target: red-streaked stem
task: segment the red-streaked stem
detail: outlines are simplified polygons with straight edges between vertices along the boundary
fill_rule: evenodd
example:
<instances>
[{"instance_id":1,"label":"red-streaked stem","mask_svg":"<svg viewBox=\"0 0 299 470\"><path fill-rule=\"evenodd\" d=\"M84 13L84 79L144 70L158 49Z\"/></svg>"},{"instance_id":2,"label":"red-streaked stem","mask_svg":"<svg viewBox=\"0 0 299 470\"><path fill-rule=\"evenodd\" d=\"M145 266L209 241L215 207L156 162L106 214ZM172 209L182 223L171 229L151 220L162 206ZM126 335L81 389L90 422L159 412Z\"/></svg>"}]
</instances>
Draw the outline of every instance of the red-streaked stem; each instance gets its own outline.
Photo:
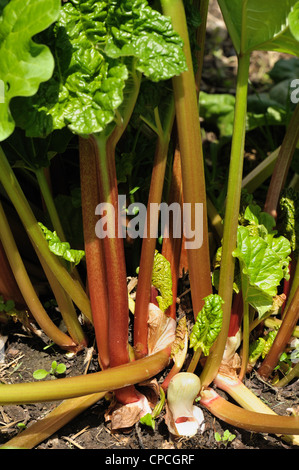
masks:
<instances>
[{"instance_id":1,"label":"red-streaked stem","mask_svg":"<svg viewBox=\"0 0 299 470\"><path fill-rule=\"evenodd\" d=\"M298 103L290 121L280 149L279 153L271 179L267 194L264 210L276 218L277 214L277 206L281 192L284 187L288 172L299 137L299 105Z\"/></svg>"},{"instance_id":2,"label":"red-streaked stem","mask_svg":"<svg viewBox=\"0 0 299 470\"><path fill-rule=\"evenodd\" d=\"M296 260L293 252L290 254L291 260L288 267L289 275L290 276L288 280L284 279L283 284L283 293L286 297L286 299L288 299L294 277L295 272L296 268ZM283 317L283 313L286 307L287 301L287 300L285 300L281 308L281 314Z\"/></svg>"},{"instance_id":3,"label":"red-streaked stem","mask_svg":"<svg viewBox=\"0 0 299 470\"><path fill-rule=\"evenodd\" d=\"M176 302L180 263L180 258L182 242L182 216L180 221L175 221L173 216L169 223L169 228L168 233L164 233L162 248L162 254L169 262L171 267L172 279L173 304L168 309L166 313L173 318L176 319ZM169 195L169 204L178 203L182 208L182 183L181 168L180 153L179 149L176 149L174 155L172 176ZM179 222L181 225L181 237L174 237L174 234L178 235L178 231L174 224Z\"/></svg>"},{"instance_id":4,"label":"red-streaked stem","mask_svg":"<svg viewBox=\"0 0 299 470\"><path fill-rule=\"evenodd\" d=\"M207 389L202 392L202 397L200 403L206 407L213 415L231 425L249 431L264 433L287 434L299 434L299 417L272 415L250 411L228 402L228 401L221 397L213 389Z\"/></svg>"},{"instance_id":5,"label":"red-streaked stem","mask_svg":"<svg viewBox=\"0 0 299 470\"><path fill-rule=\"evenodd\" d=\"M193 230L197 227L195 217L195 210L196 204L202 204L203 209L202 232L202 243L200 247L187 249L189 276L190 280L192 301L195 318L204 305L204 298L212 292L210 269L210 262L208 236L205 180L204 171L199 114L195 81L188 32L184 7L182 0L161 0L163 14L171 17L174 29L180 34L184 42L184 49L188 70L172 79L174 93L179 146L181 154L181 159L184 203L191 207L190 225Z\"/></svg>"},{"instance_id":6,"label":"red-streaked stem","mask_svg":"<svg viewBox=\"0 0 299 470\"><path fill-rule=\"evenodd\" d=\"M1 268L0 279L0 295L2 295L5 301L10 300L14 300L16 306L21 308L25 308L26 306L24 299L17 284L10 265L7 258L2 242L0 240L0 264Z\"/></svg>"},{"instance_id":7,"label":"red-streaked stem","mask_svg":"<svg viewBox=\"0 0 299 470\"><path fill-rule=\"evenodd\" d=\"M240 291L239 293L235 294L233 300L232 305L230 322L229 326L228 337L232 337L235 336L238 332L242 322L243 311L243 307L242 292Z\"/></svg>"},{"instance_id":8,"label":"red-streaked stem","mask_svg":"<svg viewBox=\"0 0 299 470\"><path fill-rule=\"evenodd\" d=\"M161 203L169 140L159 136L157 143L155 156L148 199L146 222L145 228L146 232L143 237L142 244L137 290L136 295L134 321L134 350L137 358L143 357L147 355L148 351L147 340L148 342L148 307L150 300L150 295L153 265L154 256L156 247L159 219L159 210L155 211L151 211L152 207L156 206L158 208Z\"/></svg>"},{"instance_id":9,"label":"red-streaked stem","mask_svg":"<svg viewBox=\"0 0 299 470\"><path fill-rule=\"evenodd\" d=\"M156 375L164 369L169 363L171 347L169 346L158 352L145 358L126 364L99 372L75 377L63 378L56 380L50 380L39 382L1 385L0 389L0 405L13 404L38 403L43 402L67 399L107 391L111 391L142 382Z\"/></svg>"},{"instance_id":10,"label":"red-streaked stem","mask_svg":"<svg viewBox=\"0 0 299 470\"><path fill-rule=\"evenodd\" d=\"M280 356L283 352L290 338L299 318L299 287L298 287L289 306L284 315L282 323L280 327L270 350L258 370L259 375L264 379L270 378L269 377L278 362Z\"/></svg>"},{"instance_id":11,"label":"red-streaked stem","mask_svg":"<svg viewBox=\"0 0 299 470\"><path fill-rule=\"evenodd\" d=\"M94 151L97 156L99 187L101 201L105 201L109 205L106 214L107 227L110 231L103 241L107 281L108 305L108 313L109 317L108 328L108 343L110 367L114 367L130 362L128 345L129 325L129 318L128 295L126 276L126 266L123 239L119 230L119 213L120 209L118 203L118 192L115 162L115 148L113 142L104 136L95 136L90 139L94 147ZM134 387L130 387L129 389L116 391L117 400L124 404L139 401Z\"/></svg>"},{"instance_id":12,"label":"red-streaked stem","mask_svg":"<svg viewBox=\"0 0 299 470\"><path fill-rule=\"evenodd\" d=\"M97 219L95 212L96 207L100 201L97 172L97 148L91 138L86 139L79 137L80 168L81 192L83 225L88 287L91 304L92 313L100 364L102 369L106 369L109 365L108 330L108 296L105 261L103 251L102 240L97 237L95 230Z\"/></svg>"}]
</instances>

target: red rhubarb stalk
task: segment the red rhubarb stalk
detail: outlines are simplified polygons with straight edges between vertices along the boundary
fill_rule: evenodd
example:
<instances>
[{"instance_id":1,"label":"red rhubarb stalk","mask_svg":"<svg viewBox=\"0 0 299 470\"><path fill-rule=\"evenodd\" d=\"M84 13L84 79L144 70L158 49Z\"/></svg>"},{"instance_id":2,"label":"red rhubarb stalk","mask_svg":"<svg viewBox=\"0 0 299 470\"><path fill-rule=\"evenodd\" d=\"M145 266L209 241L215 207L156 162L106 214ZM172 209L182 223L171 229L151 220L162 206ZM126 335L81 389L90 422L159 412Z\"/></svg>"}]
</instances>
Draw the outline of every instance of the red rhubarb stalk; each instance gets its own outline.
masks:
<instances>
[{"instance_id":1,"label":"red rhubarb stalk","mask_svg":"<svg viewBox=\"0 0 299 470\"><path fill-rule=\"evenodd\" d=\"M146 223L145 228L146 232L143 237L137 288L134 319L134 348L136 357L139 358L146 356L148 352L147 339L148 341L148 329L147 325L148 319L148 307L150 300L150 295L154 257L156 247L159 219L159 210L155 211L150 211L154 205L158 208L161 202L166 164L169 139L169 133L166 137L158 136L149 194L148 199Z\"/></svg>"},{"instance_id":2,"label":"red rhubarb stalk","mask_svg":"<svg viewBox=\"0 0 299 470\"><path fill-rule=\"evenodd\" d=\"M102 240L96 236L95 228L97 219L95 213L95 209L100 200L98 187L96 149L96 143L90 137L89 139L79 138L80 167L81 189L82 209L84 237L88 287L91 304L92 314L99 357L99 362L102 369L106 369L109 365L108 334L108 298L105 262L103 251Z\"/></svg>"},{"instance_id":3,"label":"red rhubarb stalk","mask_svg":"<svg viewBox=\"0 0 299 470\"><path fill-rule=\"evenodd\" d=\"M115 367L130 362L128 345L129 319L128 294L126 276L126 266L123 239L119 233L118 216L120 208L118 206L118 192L115 162L115 147L113 141L108 139L104 136L99 135L91 138L94 146L94 150L97 156L100 196L101 200L109 204L106 216L108 235L103 240L107 280L108 306L109 321L108 324L108 343L110 367ZM115 394L119 402L124 404L129 403L140 400L139 399L133 386L122 390L117 390Z\"/></svg>"},{"instance_id":4,"label":"red rhubarb stalk","mask_svg":"<svg viewBox=\"0 0 299 470\"><path fill-rule=\"evenodd\" d=\"M288 308L285 313L282 323L280 327L270 350L259 369L258 370L259 375L264 379L268 378L277 364L280 356L283 352L287 344L298 321L299 317L299 287L297 287L296 291Z\"/></svg>"},{"instance_id":5,"label":"red rhubarb stalk","mask_svg":"<svg viewBox=\"0 0 299 470\"><path fill-rule=\"evenodd\" d=\"M172 277L172 282L173 302L166 312L170 316L176 320L176 301L178 284L180 265L180 260L182 241L182 237L173 237L177 232L177 228L173 226L176 221L173 217L170 220L168 233L164 234L162 249L162 255L170 262ZM182 206L182 185L180 152L176 148L174 156L172 177L169 196L169 203L178 203ZM180 223L182 228L182 217Z\"/></svg>"}]
</instances>

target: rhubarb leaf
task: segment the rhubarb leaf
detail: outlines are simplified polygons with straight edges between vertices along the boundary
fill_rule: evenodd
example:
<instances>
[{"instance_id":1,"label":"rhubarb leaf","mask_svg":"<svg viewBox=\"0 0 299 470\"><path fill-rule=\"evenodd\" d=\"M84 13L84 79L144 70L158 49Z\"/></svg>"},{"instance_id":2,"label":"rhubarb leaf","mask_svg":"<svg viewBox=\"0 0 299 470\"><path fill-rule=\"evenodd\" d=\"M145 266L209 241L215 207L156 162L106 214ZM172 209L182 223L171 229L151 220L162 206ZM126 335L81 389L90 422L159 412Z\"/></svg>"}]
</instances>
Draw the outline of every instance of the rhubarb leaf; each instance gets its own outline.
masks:
<instances>
[{"instance_id":1,"label":"rhubarb leaf","mask_svg":"<svg viewBox=\"0 0 299 470\"><path fill-rule=\"evenodd\" d=\"M245 1L235 0L218 0L225 22L237 53L246 53L255 50L270 50L287 53L295 55L299 55L299 44L295 37L292 33L298 31L294 26L296 18L296 14L293 9L298 0L262 0L249 0Z\"/></svg>"},{"instance_id":2,"label":"rhubarb leaf","mask_svg":"<svg viewBox=\"0 0 299 470\"><path fill-rule=\"evenodd\" d=\"M283 237L274 238L273 234L268 234L262 237L258 234L251 231L250 227L239 226L237 236L237 248L233 251L233 256L239 259L242 281L242 290L243 300L247 302L255 308L261 316L271 308L273 303L273 298L277 293L277 289L282 279L288 277L288 272L287 267L289 262L290 246L289 242Z\"/></svg>"},{"instance_id":3,"label":"rhubarb leaf","mask_svg":"<svg viewBox=\"0 0 299 470\"><path fill-rule=\"evenodd\" d=\"M152 285L157 288L160 294L156 298L160 309L165 312L169 306L171 306L173 302L172 283L171 267L169 261L161 254L156 250L154 260L152 275Z\"/></svg>"},{"instance_id":4,"label":"rhubarb leaf","mask_svg":"<svg viewBox=\"0 0 299 470\"><path fill-rule=\"evenodd\" d=\"M136 58L136 69L142 73L148 78L153 81L165 80L179 74L186 69L185 57L182 51L182 42L179 36L173 31L170 19L162 15L157 11L150 8L146 0L128 0L124 2L116 1L110 2L107 23L111 32L106 42L105 53L113 59L130 56ZM125 4L120 6L121 3Z\"/></svg>"},{"instance_id":5,"label":"rhubarb leaf","mask_svg":"<svg viewBox=\"0 0 299 470\"><path fill-rule=\"evenodd\" d=\"M48 47L33 41L32 37L49 27L58 17L60 8L60 0L37 0L33 1L17 0L12 0L3 7L3 1L1 6L0 29L0 82L3 89L3 98L1 95L0 112L0 141L5 140L13 131L15 127L15 122L10 109L10 103L13 97L25 96L29 97L36 93L41 82L49 80L52 75L54 67L54 59Z\"/></svg>"},{"instance_id":6,"label":"rhubarb leaf","mask_svg":"<svg viewBox=\"0 0 299 470\"><path fill-rule=\"evenodd\" d=\"M295 258L298 256L299 246L299 192L292 188L288 188L283 191L279 203L279 209L278 214L277 225L279 232L289 240L291 245L292 250L295 254Z\"/></svg>"},{"instance_id":7,"label":"rhubarb leaf","mask_svg":"<svg viewBox=\"0 0 299 470\"><path fill-rule=\"evenodd\" d=\"M223 313L222 308L223 300L218 294L211 294L206 297L204 306L198 314L190 336L190 346L195 351L200 347L203 353L203 354L207 356L219 333L220 333L222 326Z\"/></svg>"},{"instance_id":8,"label":"rhubarb leaf","mask_svg":"<svg viewBox=\"0 0 299 470\"><path fill-rule=\"evenodd\" d=\"M75 250L70 248L70 244L67 242L61 242L61 241L56 232L52 232L46 227L41 223L39 223L40 228L41 228L48 243L49 248L51 252L69 262L75 265L77 265L85 255L85 252L82 250Z\"/></svg>"},{"instance_id":9,"label":"rhubarb leaf","mask_svg":"<svg viewBox=\"0 0 299 470\"><path fill-rule=\"evenodd\" d=\"M116 113L130 88L130 79L138 72L143 73L151 80L155 81L168 79L186 69L186 65L180 37L173 31L170 20L150 8L146 0L106 1L96 2L92 0L83 1L71 0L63 5L59 19L53 28L47 31L48 40L56 60L56 65L52 79L41 86L38 93L31 99L19 99L15 104L13 112L18 118L18 125L26 130L27 135L33 137L44 137L55 129L60 129L67 125L72 132L83 135L101 132L116 119Z\"/></svg>"}]
</instances>

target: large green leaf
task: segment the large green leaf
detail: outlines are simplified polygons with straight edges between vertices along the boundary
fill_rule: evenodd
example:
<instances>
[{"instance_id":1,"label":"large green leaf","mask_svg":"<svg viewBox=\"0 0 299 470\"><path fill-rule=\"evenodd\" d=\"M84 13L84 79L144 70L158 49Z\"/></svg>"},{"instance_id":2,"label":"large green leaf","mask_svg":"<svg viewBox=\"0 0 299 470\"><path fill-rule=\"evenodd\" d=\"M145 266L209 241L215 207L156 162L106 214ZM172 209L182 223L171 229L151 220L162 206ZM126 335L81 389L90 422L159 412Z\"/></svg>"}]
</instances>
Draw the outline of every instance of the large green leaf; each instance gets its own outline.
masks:
<instances>
[{"instance_id":1,"label":"large green leaf","mask_svg":"<svg viewBox=\"0 0 299 470\"><path fill-rule=\"evenodd\" d=\"M11 99L17 96L31 96L36 93L41 82L48 80L52 76L54 65L54 61L51 53L48 47L42 44L38 44L32 40L33 36L50 26L58 18L60 7L60 0L11 0L5 7L1 6L2 14L0 21L0 75L1 85L3 86L4 98L0 104L0 141L4 140L13 132L15 125L10 109L10 103Z\"/></svg>"},{"instance_id":2,"label":"large green leaf","mask_svg":"<svg viewBox=\"0 0 299 470\"><path fill-rule=\"evenodd\" d=\"M70 0L62 8L60 17L48 39L56 60L56 67L52 79L41 87L38 94L31 99L19 100L14 109L16 115L21 116L17 124L26 130L27 135L35 137L47 135L55 129L60 129L66 126L75 133L86 135L103 131L107 125L114 120L116 111L123 102L125 89L133 72L142 72L152 81L164 80L182 72L186 67L185 59L182 49L182 41L173 30L169 19L149 7L146 0L81 1Z\"/></svg>"},{"instance_id":3,"label":"large green leaf","mask_svg":"<svg viewBox=\"0 0 299 470\"><path fill-rule=\"evenodd\" d=\"M237 53L243 53L250 52L254 50L271 50L288 53L295 55L299 55L299 44L295 37L290 30L290 20L292 25L294 23L292 10L298 0L218 0L223 16ZM293 25L292 31L295 29Z\"/></svg>"}]
</instances>

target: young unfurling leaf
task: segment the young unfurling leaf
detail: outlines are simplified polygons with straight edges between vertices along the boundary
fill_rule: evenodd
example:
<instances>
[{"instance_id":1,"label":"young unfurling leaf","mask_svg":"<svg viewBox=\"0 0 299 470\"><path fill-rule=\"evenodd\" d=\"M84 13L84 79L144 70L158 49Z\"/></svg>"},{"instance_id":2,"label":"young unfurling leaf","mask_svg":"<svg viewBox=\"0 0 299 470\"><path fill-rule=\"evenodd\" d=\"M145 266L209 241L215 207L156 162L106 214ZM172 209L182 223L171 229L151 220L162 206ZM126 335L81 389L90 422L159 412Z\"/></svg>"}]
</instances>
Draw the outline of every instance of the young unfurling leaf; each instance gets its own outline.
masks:
<instances>
[{"instance_id":1,"label":"young unfurling leaf","mask_svg":"<svg viewBox=\"0 0 299 470\"><path fill-rule=\"evenodd\" d=\"M166 259L166 258L156 250L154 258L154 262L152 276L152 282L153 286L159 290L160 294L156 299L159 305L159 307L164 313L168 307L172 305L173 301L172 286L172 280L170 263Z\"/></svg>"},{"instance_id":2,"label":"young unfurling leaf","mask_svg":"<svg viewBox=\"0 0 299 470\"><path fill-rule=\"evenodd\" d=\"M279 209L277 224L279 232L283 235L290 241L292 250L297 258L299 250L299 192L292 188L288 188L283 191L279 203Z\"/></svg>"},{"instance_id":3,"label":"young unfurling leaf","mask_svg":"<svg viewBox=\"0 0 299 470\"><path fill-rule=\"evenodd\" d=\"M69 262L77 265L85 255L85 252L82 250L77 250L71 249L68 242L61 242L60 238L57 236L56 231L52 232L48 229L41 223L39 223L39 227L40 226L48 243L49 248L51 252Z\"/></svg>"},{"instance_id":4,"label":"young unfurling leaf","mask_svg":"<svg viewBox=\"0 0 299 470\"><path fill-rule=\"evenodd\" d=\"M222 321L223 315L222 308L223 300L218 294L211 294L205 298L205 303L203 309L199 313L190 335L190 347L194 348L194 351L201 347L203 354L207 356L222 327Z\"/></svg>"}]
</instances>

